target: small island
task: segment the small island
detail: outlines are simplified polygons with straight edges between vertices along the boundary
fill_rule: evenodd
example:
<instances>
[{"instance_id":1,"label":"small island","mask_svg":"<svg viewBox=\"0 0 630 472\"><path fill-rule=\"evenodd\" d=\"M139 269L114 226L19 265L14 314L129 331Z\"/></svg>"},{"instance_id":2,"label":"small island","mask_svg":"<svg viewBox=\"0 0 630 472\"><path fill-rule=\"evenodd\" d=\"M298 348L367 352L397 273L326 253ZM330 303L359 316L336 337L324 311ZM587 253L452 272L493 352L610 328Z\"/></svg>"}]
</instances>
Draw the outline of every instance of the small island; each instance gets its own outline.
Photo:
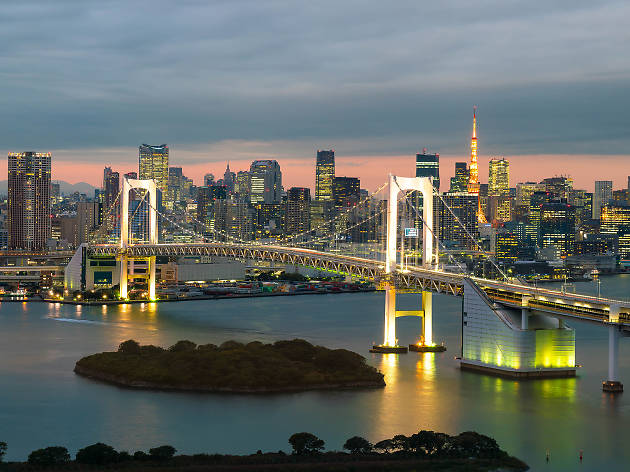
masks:
<instances>
[{"instance_id":1,"label":"small island","mask_svg":"<svg viewBox=\"0 0 630 472\"><path fill-rule=\"evenodd\" d=\"M84 357L77 362L74 370L76 374L130 388L211 392L256 393L284 392L323 389L353 389L385 386L383 375L373 367L366 364L365 357L345 349L330 349L312 344L302 339L295 339L266 344L257 341L245 344L234 341L227 341L220 345L209 344L199 345L187 340L179 341L166 349L151 345L141 345L133 340L123 341L116 352L104 352Z\"/></svg>"}]
</instances>

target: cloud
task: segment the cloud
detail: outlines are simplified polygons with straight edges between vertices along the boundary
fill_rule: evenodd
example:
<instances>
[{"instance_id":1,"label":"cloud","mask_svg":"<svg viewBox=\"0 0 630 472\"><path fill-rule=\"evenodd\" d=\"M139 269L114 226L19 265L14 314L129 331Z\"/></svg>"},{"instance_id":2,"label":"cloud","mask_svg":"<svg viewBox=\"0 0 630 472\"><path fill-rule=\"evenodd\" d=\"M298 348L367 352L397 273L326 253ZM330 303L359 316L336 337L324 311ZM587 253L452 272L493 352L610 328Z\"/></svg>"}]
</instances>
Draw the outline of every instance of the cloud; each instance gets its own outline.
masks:
<instances>
[{"instance_id":1,"label":"cloud","mask_svg":"<svg viewBox=\"0 0 630 472\"><path fill-rule=\"evenodd\" d=\"M630 34L622 19L630 17L628 2L550 1L542 7L535 2L498 0L426 2L403 0L395 2L322 0L314 2L239 0L221 1L54 1L4 2L0 7L1 98L0 143L13 149L80 149L84 160L96 159L96 149L133 148L142 142L169 143L175 150L207 146L229 154L282 154L272 146L292 142L297 154L310 157L316 148L346 143L343 152L357 156L412 154L424 145L445 155L467 153L472 104L479 104L480 150L481 155L552 154L627 154L629 147L630 67L625 50Z\"/></svg>"}]
</instances>

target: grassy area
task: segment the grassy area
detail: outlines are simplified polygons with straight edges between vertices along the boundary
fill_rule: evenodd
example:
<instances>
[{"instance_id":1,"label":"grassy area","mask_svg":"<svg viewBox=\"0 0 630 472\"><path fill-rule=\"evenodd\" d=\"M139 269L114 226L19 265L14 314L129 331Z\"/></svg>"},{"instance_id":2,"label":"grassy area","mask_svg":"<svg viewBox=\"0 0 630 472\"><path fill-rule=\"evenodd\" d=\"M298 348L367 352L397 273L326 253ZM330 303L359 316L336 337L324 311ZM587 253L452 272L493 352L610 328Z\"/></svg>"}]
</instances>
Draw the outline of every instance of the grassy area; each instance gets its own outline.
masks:
<instances>
[{"instance_id":1,"label":"grassy area","mask_svg":"<svg viewBox=\"0 0 630 472\"><path fill-rule=\"evenodd\" d=\"M270 344L255 342L244 344L230 340L218 346L212 344L196 345L189 341L180 341L167 349L150 345L142 346L132 340L123 342L116 352L105 352L84 357L76 363L75 373L130 387L176 389L202 391L269 392L330 388L352 388L385 386L383 375L365 362L365 358L353 352L343 349L332 350L321 346L315 346L303 340L296 339L291 341L280 341Z\"/></svg>"}]
</instances>

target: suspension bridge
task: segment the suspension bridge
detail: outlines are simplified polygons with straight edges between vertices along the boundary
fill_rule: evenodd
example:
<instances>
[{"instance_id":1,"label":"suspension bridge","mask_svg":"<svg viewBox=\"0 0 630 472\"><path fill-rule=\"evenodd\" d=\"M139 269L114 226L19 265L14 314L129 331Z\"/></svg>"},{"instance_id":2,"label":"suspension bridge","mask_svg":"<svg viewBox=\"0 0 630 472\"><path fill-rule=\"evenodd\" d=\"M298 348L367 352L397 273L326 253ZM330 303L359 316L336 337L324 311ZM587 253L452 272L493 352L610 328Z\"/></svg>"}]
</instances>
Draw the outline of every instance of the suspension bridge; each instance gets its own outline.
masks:
<instances>
[{"instance_id":1,"label":"suspension bridge","mask_svg":"<svg viewBox=\"0 0 630 472\"><path fill-rule=\"evenodd\" d=\"M434 200L439 201L456 221L465 229L457 215L434 189L431 178L390 176L388 182L353 206L340 212L333 218L305 232L265 241L247 240L215 226L209 235L158 210L155 183L151 180L124 179L122 189L103 221L119 210L120 236L114 241L100 230L85 250L83 262L91 257L115 256L120 276L120 298L128 297L128 261L136 259L148 260L147 278L149 299L156 300L156 257L197 255L218 257L244 261L259 261L307 267L373 282L385 292L383 344L373 346L372 352L399 353L409 350L436 351L445 349L433 341L432 293L463 297L461 367L515 377L564 376L576 375L574 331L566 325L566 319L605 325L609 331L609 356L608 377L603 383L604 391L622 391L623 387L617 376L619 338L630 335L630 302L539 288L509 279L495 263L502 280L473 277L460 265L457 271L446 271L439 261L440 248L444 246L434 228ZM399 345L396 333L396 318L405 316L421 317L420 342L407 347ZM132 235L129 213L129 192L135 192L146 204L148 221L142 237ZM423 294L417 311L396 310L396 292L413 292ZM164 224L189 236L191 243L158 242L159 218ZM353 243L342 237L357 228L367 236L364 244ZM412 226L422 233L422 239L405 238L404 229ZM484 252L472 235L468 233L476 250ZM203 226L204 222L192 221Z\"/></svg>"}]
</instances>

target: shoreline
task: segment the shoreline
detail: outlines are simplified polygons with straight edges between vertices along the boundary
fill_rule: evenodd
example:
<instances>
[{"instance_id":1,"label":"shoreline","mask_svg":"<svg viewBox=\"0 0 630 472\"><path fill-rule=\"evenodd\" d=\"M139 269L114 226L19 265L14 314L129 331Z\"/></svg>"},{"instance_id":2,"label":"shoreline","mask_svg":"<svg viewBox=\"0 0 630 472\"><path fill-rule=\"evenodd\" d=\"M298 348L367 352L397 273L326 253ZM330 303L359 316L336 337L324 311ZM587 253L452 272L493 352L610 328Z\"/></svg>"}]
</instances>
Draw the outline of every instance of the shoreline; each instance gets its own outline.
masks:
<instances>
[{"instance_id":1,"label":"shoreline","mask_svg":"<svg viewBox=\"0 0 630 472\"><path fill-rule=\"evenodd\" d=\"M282 296L317 295L328 295L349 294L375 292L375 288L352 291L327 292L317 291L283 292L266 292L247 294L237 294L207 295L192 297L165 299L159 299L154 301L144 300L110 300L88 301L60 300L35 298L22 300L7 300L5 301L26 302L43 302L55 304L81 305L90 306L114 305L127 304L152 303L179 302L224 299L250 298Z\"/></svg>"},{"instance_id":2,"label":"shoreline","mask_svg":"<svg viewBox=\"0 0 630 472\"><path fill-rule=\"evenodd\" d=\"M349 390L375 388L382 388L386 386L383 378L381 382L371 381L363 381L348 383L311 385L307 387L249 388L216 387L210 388L177 386L175 385L163 385L151 382L135 380L128 380L119 376L105 373L92 369L81 366L76 363L74 370L75 374L87 378L123 388L138 390L169 391L195 393L223 393L246 394L265 394L294 393L319 390Z\"/></svg>"}]
</instances>

